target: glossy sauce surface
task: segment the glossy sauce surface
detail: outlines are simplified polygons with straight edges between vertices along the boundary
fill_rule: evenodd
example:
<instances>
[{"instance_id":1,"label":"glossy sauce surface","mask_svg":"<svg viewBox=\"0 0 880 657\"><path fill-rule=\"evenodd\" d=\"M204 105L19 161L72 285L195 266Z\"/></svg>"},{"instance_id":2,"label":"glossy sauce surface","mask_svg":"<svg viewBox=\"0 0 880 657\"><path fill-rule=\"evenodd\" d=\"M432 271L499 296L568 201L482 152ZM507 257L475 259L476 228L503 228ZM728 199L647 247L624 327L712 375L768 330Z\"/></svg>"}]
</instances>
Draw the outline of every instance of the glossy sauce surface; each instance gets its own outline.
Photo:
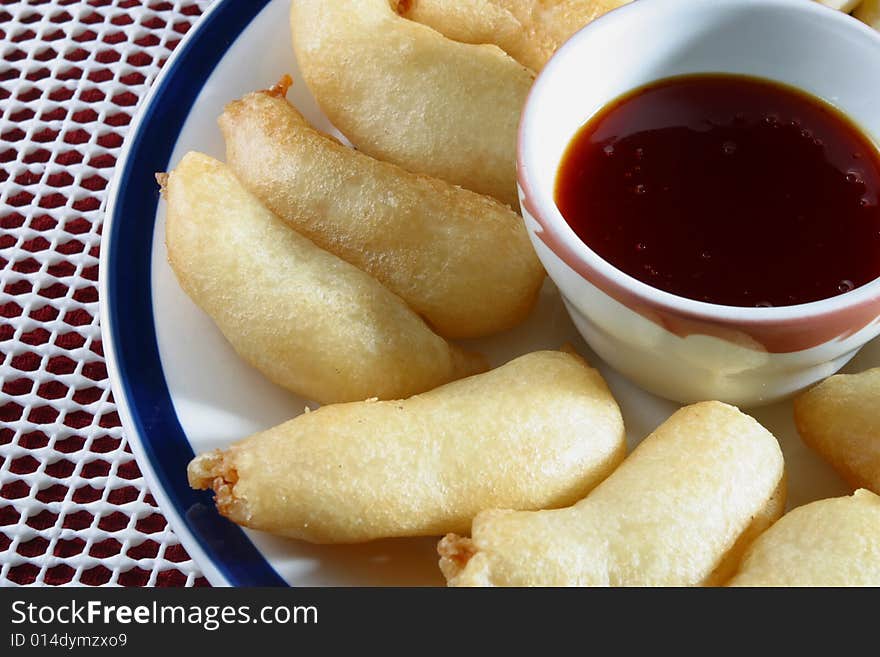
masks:
<instances>
[{"instance_id":1,"label":"glossy sauce surface","mask_svg":"<svg viewBox=\"0 0 880 657\"><path fill-rule=\"evenodd\" d=\"M666 79L630 93L600 111L574 137L560 165L556 190L557 207L583 242L618 269L654 287L692 299L733 306L785 306L819 300L842 294L880 277L880 155L875 145L849 120L825 102L783 85L741 76L708 74Z\"/></svg>"}]
</instances>

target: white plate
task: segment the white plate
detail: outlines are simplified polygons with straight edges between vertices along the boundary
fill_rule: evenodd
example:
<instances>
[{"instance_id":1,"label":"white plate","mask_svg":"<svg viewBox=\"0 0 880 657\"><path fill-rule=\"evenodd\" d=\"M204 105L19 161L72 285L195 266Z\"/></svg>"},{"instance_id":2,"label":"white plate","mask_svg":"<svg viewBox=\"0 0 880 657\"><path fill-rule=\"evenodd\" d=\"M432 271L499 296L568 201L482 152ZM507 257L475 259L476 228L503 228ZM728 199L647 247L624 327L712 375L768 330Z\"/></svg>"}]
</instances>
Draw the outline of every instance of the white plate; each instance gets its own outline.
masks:
<instances>
[{"instance_id":1,"label":"white plate","mask_svg":"<svg viewBox=\"0 0 880 657\"><path fill-rule=\"evenodd\" d=\"M187 150L199 150L222 159L224 146L216 121L225 103L251 91L273 85L286 72L295 78L290 98L316 127L333 130L299 77L288 30L288 0L241 2L222 0L214 5L178 49L153 89L137 121L112 189L102 256L102 313L107 360L126 433L156 498L186 548L214 585L431 585L444 583L436 566L435 539L391 540L359 546L315 546L240 529L216 515L207 493L195 493L186 486L185 465L194 452L220 447L301 413L306 403L272 384L238 358L209 319L182 293L167 263L163 239L164 211L151 175L177 162ZM546 284L534 313L523 325L503 335L467 344L486 353L495 365L535 349L556 348L569 341L604 374L622 409L632 447L678 407L648 394L608 368L583 343L569 319L552 284ZM790 507L848 491L837 475L802 444L793 428L791 403L754 410L752 414L780 439L787 463ZM847 368L850 372L880 365L880 342L874 341Z\"/></svg>"}]
</instances>

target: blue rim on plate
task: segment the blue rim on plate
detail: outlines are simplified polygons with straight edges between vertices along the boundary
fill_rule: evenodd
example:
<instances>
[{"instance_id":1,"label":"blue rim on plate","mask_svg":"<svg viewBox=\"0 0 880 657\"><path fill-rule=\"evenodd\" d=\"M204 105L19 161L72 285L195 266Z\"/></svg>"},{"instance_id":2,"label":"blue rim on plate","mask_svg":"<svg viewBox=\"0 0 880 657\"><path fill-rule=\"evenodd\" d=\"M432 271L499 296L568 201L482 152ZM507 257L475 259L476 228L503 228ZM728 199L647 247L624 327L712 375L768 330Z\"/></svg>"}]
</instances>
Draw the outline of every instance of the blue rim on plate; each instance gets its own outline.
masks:
<instances>
[{"instance_id":1,"label":"blue rim on plate","mask_svg":"<svg viewBox=\"0 0 880 657\"><path fill-rule=\"evenodd\" d=\"M210 493L190 489L185 470L194 453L175 413L160 361L151 296L151 261L156 212L159 196L154 174L167 169L177 138L203 85L235 39L265 7L270 0L220 0L209 9L165 65L135 123L116 173L105 218L100 269L102 337L114 396L125 431L149 487L182 543L213 585L256 586L283 586L287 585L240 528L217 514Z\"/></svg>"}]
</instances>

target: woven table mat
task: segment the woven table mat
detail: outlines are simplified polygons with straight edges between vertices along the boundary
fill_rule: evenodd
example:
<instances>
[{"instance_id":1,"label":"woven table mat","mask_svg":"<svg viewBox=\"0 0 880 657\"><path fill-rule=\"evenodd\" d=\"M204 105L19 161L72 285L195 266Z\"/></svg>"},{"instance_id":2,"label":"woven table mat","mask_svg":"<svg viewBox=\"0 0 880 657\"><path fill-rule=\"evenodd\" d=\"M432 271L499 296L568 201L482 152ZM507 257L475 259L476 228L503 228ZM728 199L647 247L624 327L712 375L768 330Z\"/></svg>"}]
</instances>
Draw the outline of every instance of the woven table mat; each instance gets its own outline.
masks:
<instances>
[{"instance_id":1,"label":"woven table mat","mask_svg":"<svg viewBox=\"0 0 880 657\"><path fill-rule=\"evenodd\" d=\"M98 261L107 188L132 118L163 63L212 0L151 1L147 0L0 0L0 187L0 466L0 585L64 585L187 586L208 584L176 538L148 490L120 427L103 358L98 309Z\"/></svg>"}]
</instances>

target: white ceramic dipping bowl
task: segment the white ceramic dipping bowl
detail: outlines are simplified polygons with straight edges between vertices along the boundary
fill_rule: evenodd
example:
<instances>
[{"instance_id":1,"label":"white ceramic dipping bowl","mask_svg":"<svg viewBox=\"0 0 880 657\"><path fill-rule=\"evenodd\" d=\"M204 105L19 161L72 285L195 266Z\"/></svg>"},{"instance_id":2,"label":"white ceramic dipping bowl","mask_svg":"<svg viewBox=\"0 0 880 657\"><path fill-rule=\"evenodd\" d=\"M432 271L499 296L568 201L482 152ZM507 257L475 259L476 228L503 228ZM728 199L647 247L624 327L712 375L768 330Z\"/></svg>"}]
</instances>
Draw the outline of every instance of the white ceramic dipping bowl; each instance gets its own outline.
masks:
<instances>
[{"instance_id":1,"label":"white ceramic dipping bowl","mask_svg":"<svg viewBox=\"0 0 880 657\"><path fill-rule=\"evenodd\" d=\"M837 371L880 331L880 279L839 296L812 303L776 308L742 308L699 302L658 290L616 269L581 242L555 206L554 189L560 161L574 134L601 108L632 89L669 76L706 72L745 74L789 84L828 101L849 116L876 143L880 143L880 35L853 18L807 0L639 0L607 14L580 31L559 50L539 75L524 109L519 133L518 178L521 207L532 242L548 273L560 289L572 319L591 347L608 363L651 392L684 403L714 398L747 407L767 403L790 395Z\"/></svg>"}]
</instances>

